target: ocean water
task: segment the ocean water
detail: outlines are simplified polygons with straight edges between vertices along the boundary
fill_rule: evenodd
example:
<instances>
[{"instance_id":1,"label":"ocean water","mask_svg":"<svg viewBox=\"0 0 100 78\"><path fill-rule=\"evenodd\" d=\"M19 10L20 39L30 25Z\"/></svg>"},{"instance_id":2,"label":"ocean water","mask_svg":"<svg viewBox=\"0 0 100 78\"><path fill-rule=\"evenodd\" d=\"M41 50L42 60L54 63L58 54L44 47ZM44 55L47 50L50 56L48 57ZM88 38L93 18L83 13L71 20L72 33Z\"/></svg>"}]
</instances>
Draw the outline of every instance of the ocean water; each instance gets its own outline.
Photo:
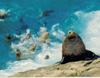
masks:
<instances>
[{"instance_id":1,"label":"ocean water","mask_svg":"<svg viewBox=\"0 0 100 78\"><path fill-rule=\"evenodd\" d=\"M0 21L0 76L4 75L7 76L13 74L17 72L25 71L27 70L34 69L45 66L55 64L60 61L61 61L61 45L63 40L62 39L61 35L66 35L69 30L72 30L78 33L82 38L86 46L86 48L90 50L99 55L100 53L100 47L99 49L100 44L99 39L100 41L100 34L99 36L100 26L100 0L0 0L0 9L3 9L10 10L9 15L4 21ZM33 35L34 36L38 36L39 31L40 27L42 27L43 24L45 24L45 27L50 34L51 35L55 33L56 31L53 31L53 27L56 25L58 25L58 31L63 33L57 33L59 34L53 37L50 37L52 46L51 45L48 49L45 43L42 48L42 51L39 52L41 56L47 53L52 54L51 57L54 58L49 60L49 61L39 62L41 61L41 57L39 55L38 54L36 58L33 59L29 59L18 61L16 61L16 56L11 47L12 42L9 42L5 41L5 36L8 34L17 34L24 33L28 27L30 29ZM40 18L38 18L43 11L47 11L45 10L50 10L54 11L50 13L49 16L44 16ZM38 58L37 58L38 56L40 57Z\"/></svg>"}]
</instances>

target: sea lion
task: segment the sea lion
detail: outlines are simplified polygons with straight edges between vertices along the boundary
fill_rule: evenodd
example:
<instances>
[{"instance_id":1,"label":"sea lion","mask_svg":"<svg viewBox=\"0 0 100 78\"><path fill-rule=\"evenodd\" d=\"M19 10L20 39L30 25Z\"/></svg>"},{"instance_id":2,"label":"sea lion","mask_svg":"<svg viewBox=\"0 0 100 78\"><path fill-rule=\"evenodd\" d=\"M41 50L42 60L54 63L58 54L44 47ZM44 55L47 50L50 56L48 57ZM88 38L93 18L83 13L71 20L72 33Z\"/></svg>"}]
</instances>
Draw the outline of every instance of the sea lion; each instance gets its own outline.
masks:
<instances>
[{"instance_id":1,"label":"sea lion","mask_svg":"<svg viewBox=\"0 0 100 78\"><path fill-rule=\"evenodd\" d=\"M38 32L40 32L39 41L43 43L48 43L49 45L49 39L48 41L49 37L49 33L45 27L40 27L40 31Z\"/></svg>"},{"instance_id":2,"label":"sea lion","mask_svg":"<svg viewBox=\"0 0 100 78\"><path fill-rule=\"evenodd\" d=\"M50 14L54 12L54 10L44 10L46 11L42 11L38 18L40 18L50 16Z\"/></svg>"},{"instance_id":3,"label":"sea lion","mask_svg":"<svg viewBox=\"0 0 100 78\"><path fill-rule=\"evenodd\" d=\"M96 58L97 55L96 55L92 52L88 50L87 51L84 43L79 35L75 32L71 31L72 32L68 32L67 36L64 41L62 45L62 55L63 59L62 64L67 62L74 61L83 60L87 60Z\"/></svg>"},{"instance_id":4,"label":"sea lion","mask_svg":"<svg viewBox=\"0 0 100 78\"><path fill-rule=\"evenodd\" d=\"M8 12L9 14L10 10L0 9L0 20L3 21L7 16L8 18Z\"/></svg>"},{"instance_id":5,"label":"sea lion","mask_svg":"<svg viewBox=\"0 0 100 78\"><path fill-rule=\"evenodd\" d=\"M45 43L48 38L49 34L48 32L46 32L42 33L43 34L39 37L39 41Z\"/></svg>"},{"instance_id":6,"label":"sea lion","mask_svg":"<svg viewBox=\"0 0 100 78\"><path fill-rule=\"evenodd\" d=\"M36 49L36 45L34 43L29 47L29 51L34 51Z\"/></svg>"},{"instance_id":7,"label":"sea lion","mask_svg":"<svg viewBox=\"0 0 100 78\"><path fill-rule=\"evenodd\" d=\"M5 41L9 42L13 40L14 38L14 36L10 34L7 34L5 37Z\"/></svg>"},{"instance_id":8,"label":"sea lion","mask_svg":"<svg viewBox=\"0 0 100 78\"><path fill-rule=\"evenodd\" d=\"M52 14L54 12L54 10L45 10L44 12L43 10L42 16L49 16L51 12Z\"/></svg>"},{"instance_id":9,"label":"sea lion","mask_svg":"<svg viewBox=\"0 0 100 78\"><path fill-rule=\"evenodd\" d=\"M19 49L17 49L16 52L16 60L21 60L21 53Z\"/></svg>"},{"instance_id":10,"label":"sea lion","mask_svg":"<svg viewBox=\"0 0 100 78\"><path fill-rule=\"evenodd\" d=\"M49 59L50 57L51 56L47 55L46 54L45 59Z\"/></svg>"}]
</instances>

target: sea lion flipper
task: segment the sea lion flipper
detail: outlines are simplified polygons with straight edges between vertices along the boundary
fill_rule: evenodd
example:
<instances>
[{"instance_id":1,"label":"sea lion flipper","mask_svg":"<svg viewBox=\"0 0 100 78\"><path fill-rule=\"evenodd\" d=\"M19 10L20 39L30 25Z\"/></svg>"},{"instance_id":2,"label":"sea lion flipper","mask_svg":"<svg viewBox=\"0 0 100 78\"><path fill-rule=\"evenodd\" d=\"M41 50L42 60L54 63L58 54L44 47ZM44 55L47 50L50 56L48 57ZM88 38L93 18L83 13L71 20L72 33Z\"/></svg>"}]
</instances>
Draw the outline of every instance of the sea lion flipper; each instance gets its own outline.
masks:
<instances>
[{"instance_id":1,"label":"sea lion flipper","mask_svg":"<svg viewBox=\"0 0 100 78\"><path fill-rule=\"evenodd\" d=\"M91 51L90 50L86 50L85 54L86 52L86 59L91 59L89 60L97 59L99 56L100 58L100 56L97 55Z\"/></svg>"},{"instance_id":2,"label":"sea lion flipper","mask_svg":"<svg viewBox=\"0 0 100 78\"><path fill-rule=\"evenodd\" d=\"M60 64L64 64L64 58L63 56L60 62Z\"/></svg>"}]
</instances>

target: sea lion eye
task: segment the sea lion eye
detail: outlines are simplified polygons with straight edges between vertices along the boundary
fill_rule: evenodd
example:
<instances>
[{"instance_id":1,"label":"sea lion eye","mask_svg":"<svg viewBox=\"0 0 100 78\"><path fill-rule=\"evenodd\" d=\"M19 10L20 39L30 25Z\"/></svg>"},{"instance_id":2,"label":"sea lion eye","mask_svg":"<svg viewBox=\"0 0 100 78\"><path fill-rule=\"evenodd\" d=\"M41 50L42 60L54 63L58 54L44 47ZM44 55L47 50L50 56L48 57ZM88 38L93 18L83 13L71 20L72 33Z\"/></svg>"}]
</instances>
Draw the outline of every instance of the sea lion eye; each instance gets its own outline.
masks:
<instances>
[{"instance_id":1,"label":"sea lion eye","mask_svg":"<svg viewBox=\"0 0 100 78\"><path fill-rule=\"evenodd\" d=\"M70 34L72 32L67 32Z\"/></svg>"}]
</instances>

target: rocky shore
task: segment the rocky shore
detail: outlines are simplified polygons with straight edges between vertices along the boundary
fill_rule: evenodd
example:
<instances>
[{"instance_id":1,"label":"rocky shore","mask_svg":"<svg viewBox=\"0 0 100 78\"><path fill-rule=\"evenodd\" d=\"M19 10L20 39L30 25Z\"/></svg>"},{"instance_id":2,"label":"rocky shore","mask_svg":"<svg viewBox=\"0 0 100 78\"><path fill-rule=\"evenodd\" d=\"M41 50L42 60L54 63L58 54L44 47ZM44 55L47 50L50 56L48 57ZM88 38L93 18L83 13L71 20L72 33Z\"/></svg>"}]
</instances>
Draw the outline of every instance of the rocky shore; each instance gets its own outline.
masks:
<instances>
[{"instance_id":1,"label":"rocky shore","mask_svg":"<svg viewBox=\"0 0 100 78\"><path fill-rule=\"evenodd\" d=\"M32 70L24 72L20 72L10 77L74 77L72 76L81 77L99 77L100 75L100 58L97 58L99 59L85 61L81 61L71 62L64 64L54 65L46 67L40 68L36 70Z\"/></svg>"},{"instance_id":2,"label":"rocky shore","mask_svg":"<svg viewBox=\"0 0 100 78\"><path fill-rule=\"evenodd\" d=\"M100 76L100 58L98 58L98 56L94 53L90 51L87 50L84 43L81 38L77 33L73 32L68 32L68 33L62 45L62 55L64 58L62 63L61 61L61 64L52 65L47 67L38 68L37 70L33 70L22 72L20 72L12 76L13 77L74 77L72 76L81 77L93 77L98 76L96 77Z\"/></svg>"}]
</instances>

